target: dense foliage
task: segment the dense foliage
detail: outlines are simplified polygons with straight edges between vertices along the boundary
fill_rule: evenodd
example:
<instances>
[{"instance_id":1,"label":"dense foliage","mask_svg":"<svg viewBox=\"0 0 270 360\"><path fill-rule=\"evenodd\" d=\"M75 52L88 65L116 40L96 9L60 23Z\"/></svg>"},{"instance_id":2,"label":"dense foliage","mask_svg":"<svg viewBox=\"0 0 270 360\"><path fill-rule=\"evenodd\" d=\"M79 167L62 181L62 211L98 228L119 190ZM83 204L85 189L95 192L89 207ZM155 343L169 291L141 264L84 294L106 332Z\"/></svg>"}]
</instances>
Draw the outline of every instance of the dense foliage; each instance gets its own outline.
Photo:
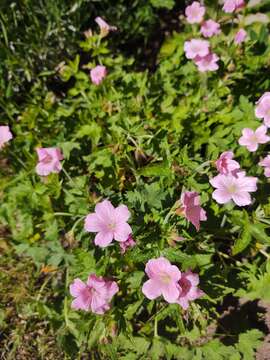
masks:
<instances>
[{"instance_id":1,"label":"dense foliage","mask_svg":"<svg viewBox=\"0 0 270 360\"><path fill-rule=\"evenodd\" d=\"M184 31L173 32L164 40L156 57L156 71L139 71L132 55L137 54L132 48L127 56L129 40L143 35L146 40L159 15L159 1L134 1L134 14L125 16L128 5L123 1L117 1L115 8L110 1L92 2L85 1L69 1L26 1L24 5L13 4L5 14L1 9L2 42L1 85L1 125L9 125L13 138L1 149L0 158L0 228L3 239L12 245L11 256L31 260L42 275L40 291L28 300L23 312L49 322L66 357L79 358L85 354L102 359L253 359L263 333L257 329L241 328L241 332L234 333L217 325L225 298L237 298L270 300L269 232L270 222L269 182L258 162L267 156L269 144L261 144L256 152L250 152L238 142L244 128L257 129L263 122L255 116L256 101L270 89L269 68L270 51L267 1L254 2L235 13L224 13L221 4L206 2L206 16L220 23L222 32L210 38L211 48L219 58L217 71L200 72L194 61L187 59L184 49L185 42L203 37L198 24L189 24L183 16L179 20ZM165 257L183 272L190 270L200 276L200 288L205 294L191 304L186 311L176 303L169 304L162 298L148 300L141 289L146 280L145 267L148 260ZM95 211L95 205L108 198L114 206L126 205L132 215L128 220L136 245L123 252L116 241L104 249L94 244L95 235L84 229L85 216ZM219 174L215 164L221 153L230 150L249 177L257 177L257 191L252 193L252 203L243 207L231 202L222 205L212 198L214 188L208 181ZM113 297L110 309L102 315L72 309L69 287L76 278L86 281L90 273L115 281L120 289ZM200 194L200 203L207 215L207 220L201 222L199 231L188 221L181 210L181 195L188 190ZM38 158L36 148L59 147L63 155L62 170L45 176L37 175ZM93 19L99 15L119 29L104 35ZM88 72L99 64L107 68L105 77L97 86ZM0 307L0 326L8 334L6 306L5 298ZM233 37L241 27L245 29L247 36L243 43L236 44ZM174 1L167 0L166 7L173 13ZM83 36L88 25L93 31ZM20 32L22 25L28 31Z\"/></svg>"}]
</instances>

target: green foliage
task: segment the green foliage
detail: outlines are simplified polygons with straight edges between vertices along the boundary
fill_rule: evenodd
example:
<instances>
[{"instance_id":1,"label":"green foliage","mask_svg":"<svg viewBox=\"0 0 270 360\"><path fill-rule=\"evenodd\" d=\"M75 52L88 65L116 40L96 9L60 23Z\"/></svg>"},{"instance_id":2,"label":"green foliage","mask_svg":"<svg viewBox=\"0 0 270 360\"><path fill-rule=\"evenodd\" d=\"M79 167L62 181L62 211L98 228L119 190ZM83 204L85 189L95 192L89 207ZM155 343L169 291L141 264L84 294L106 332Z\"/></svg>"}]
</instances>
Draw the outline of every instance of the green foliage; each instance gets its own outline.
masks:
<instances>
[{"instance_id":1,"label":"green foliage","mask_svg":"<svg viewBox=\"0 0 270 360\"><path fill-rule=\"evenodd\" d=\"M110 1L83 1L49 1L14 3L5 13L1 4L0 23L2 28L0 52L4 55L1 67L1 125L9 122L14 138L0 153L0 237L11 244L15 257L32 262L41 275L35 280L41 287L37 295L31 295L23 311L30 317L38 316L41 321L50 323L60 348L71 359L98 354L101 359L237 360L253 359L263 333L254 328L234 337L230 347L222 343L224 334L216 333L207 337L208 327L219 322L218 307L229 294L250 299L270 300L269 234L270 220L269 184L257 164L267 151L267 144L252 155L237 143L243 127L257 128L261 122L254 115L254 103L270 86L268 72L270 47L268 26L256 21L248 25L249 40L239 48L232 41L237 26L214 6L209 7L209 16L222 18L223 34L210 40L220 58L220 67L217 72L199 73L193 62L187 60L183 50L184 42L199 35L199 27L188 25L179 32L173 32L166 37L157 54L155 71L138 71L130 48L129 57L121 51L123 43L130 45L129 40L142 37L147 43L162 7L169 10L176 6L176 1L118 1L114 7ZM190 269L199 274L204 297L192 304L186 312L178 305L144 299L141 288L145 278L144 268L148 259L164 256L183 271ZM83 224L86 215L92 211L97 203L108 197L114 205L126 204L132 214L130 222L137 245L122 255L117 242L105 249L95 247L93 234L86 233ZM220 205L213 201L209 179L218 173L214 164L220 153L231 149L247 174L259 177L258 190L251 205L243 209L231 204ZM120 292L114 297L111 309L103 316L71 310L70 284L76 277L85 281L90 273L112 278L119 284ZM198 232L181 214L179 201L181 193L186 190L200 192L202 207L206 210L208 218ZM42 178L35 173L37 158L35 148L59 146L64 156L63 171ZM109 23L121 29L103 38L94 22L94 16L103 15ZM109 73L99 87L91 82L88 71L98 64L106 66ZM8 328L8 316L0 308L0 327ZM91 37L80 36L90 26L94 31ZM254 9L247 8L242 22ZM51 293L44 296L48 281ZM259 4L255 11L264 11ZM27 31L18 31L24 24Z\"/></svg>"}]
</instances>

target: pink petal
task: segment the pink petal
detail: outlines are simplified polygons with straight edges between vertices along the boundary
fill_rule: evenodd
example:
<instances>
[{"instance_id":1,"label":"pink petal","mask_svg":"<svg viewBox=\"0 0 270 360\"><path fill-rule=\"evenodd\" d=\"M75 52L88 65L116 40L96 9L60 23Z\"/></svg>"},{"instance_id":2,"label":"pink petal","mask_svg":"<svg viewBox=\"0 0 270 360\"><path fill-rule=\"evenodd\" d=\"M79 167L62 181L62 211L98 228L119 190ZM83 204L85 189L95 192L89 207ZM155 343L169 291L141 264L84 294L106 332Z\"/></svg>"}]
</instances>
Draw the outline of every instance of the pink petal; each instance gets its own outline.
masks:
<instances>
[{"instance_id":1,"label":"pink petal","mask_svg":"<svg viewBox=\"0 0 270 360\"><path fill-rule=\"evenodd\" d=\"M142 289L143 294L149 299L152 300L160 296L161 294L161 290L159 284L155 282L156 281L150 279L143 284Z\"/></svg>"},{"instance_id":2,"label":"pink petal","mask_svg":"<svg viewBox=\"0 0 270 360\"><path fill-rule=\"evenodd\" d=\"M245 206L251 204L251 197L249 193L247 192L239 192L241 193L233 194L232 197L233 201L239 206Z\"/></svg>"},{"instance_id":3,"label":"pink petal","mask_svg":"<svg viewBox=\"0 0 270 360\"><path fill-rule=\"evenodd\" d=\"M216 189L212 194L213 199L215 199L218 203L223 204L228 203L231 199L231 194L230 194L224 190Z\"/></svg>"},{"instance_id":4,"label":"pink petal","mask_svg":"<svg viewBox=\"0 0 270 360\"><path fill-rule=\"evenodd\" d=\"M95 208L96 215L104 222L107 223L114 221L115 208L113 206L109 200L105 200L100 203L97 204Z\"/></svg>"},{"instance_id":5,"label":"pink petal","mask_svg":"<svg viewBox=\"0 0 270 360\"><path fill-rule=\"evenodd\" d=\"M70 294L74 297L78 297L81 293L86 288L86 284L78 278L76 278L70 286L69 288L70 290Z\"/></svg>"},{"instance_id":6,"label":"pink petal","mask_svg":"<svg viewBox=\"0 0 270 360\"><path fill-rule=\"evenodd\" d=\"M117 220L119 219L120 221L125 222L129 219L130 215L130 213L127 207L128 206L122 205L118 206L115 210L115 216Z\"/></svg>"},{"instance_id":7,"label":"pink petal","mask_svg":"<svg viewBox=\"0 0 270 360\"><path fill-rule=\"evenodd\" d=\"M127 240L129 236L132 232L132 230L129 224L124 222L122 223L117 223L116 228L114 232L114 239L117 241L123 242Z\"/></svg>"},{"instance_id":8,"label":"pink petal","mask_svg":"<svg viewBox=\"0 0 270 360\"><path fill-rule=\"evenodd\" d=\"M167 285L162 287L161 291L164 298L168 303L175 303L180 294L179 290L176 283L172 282Z\"/></svg>"},{"instance_id":9,"label":"pink petal","mask_svg":"<svg viewBox=\"0 0 270 360\"><path fill-rule=\"evenodd\" d=\"M113 240L113 233L108 231L109 232L99 232L96 236L94 241L95 243L95 245L102 247L107 247Z\"/></svg>"},{"instance_id":10,"label":"pink petal","mask_svg":"<svg viewBox=\"0 0 270 360\"><path fill-rule=\"evenodd\" d=\"M84 229L89 232L99 232L103 230L104 230L104 225L103 223L98 216L94 213L87 215L87 217L85 219L84 225Z\"/></svg>"}]
</instances>

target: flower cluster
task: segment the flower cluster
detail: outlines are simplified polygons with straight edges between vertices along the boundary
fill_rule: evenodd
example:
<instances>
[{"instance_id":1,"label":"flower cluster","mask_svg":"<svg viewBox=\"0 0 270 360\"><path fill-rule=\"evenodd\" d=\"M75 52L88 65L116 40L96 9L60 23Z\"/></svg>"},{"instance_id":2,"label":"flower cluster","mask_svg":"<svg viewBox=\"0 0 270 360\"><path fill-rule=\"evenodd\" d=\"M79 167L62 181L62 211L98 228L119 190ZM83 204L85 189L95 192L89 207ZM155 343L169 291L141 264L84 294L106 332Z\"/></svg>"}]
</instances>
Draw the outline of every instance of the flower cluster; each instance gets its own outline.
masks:
<instances>
[{"instance_id":1,"label":"flower cluster","mask_svg":"<svg viewBox=\"0 0 270 360\"><path fill-rule=\"evenodd\" d=\"M200 72L215 71L219 68L218 62L219 60L219 56L211 51L211 47L209 42L201 39L191 39L190 41L186 41L184 45L184 50L187 58L192 59ZM200 24L200 32L205 38L210 38L221 33L220 24L212 19L204 20L204 16L206 12L205 7L196 1L186 8L185 13L187 22L191 24ZM243 0L226 0L224 4L223 9L225 12L230 13L242 8L245 5ZM245 41L247 34L244 29L239 29L234 38L234 42L238 45Z\"/></svg>"}]
</instances>

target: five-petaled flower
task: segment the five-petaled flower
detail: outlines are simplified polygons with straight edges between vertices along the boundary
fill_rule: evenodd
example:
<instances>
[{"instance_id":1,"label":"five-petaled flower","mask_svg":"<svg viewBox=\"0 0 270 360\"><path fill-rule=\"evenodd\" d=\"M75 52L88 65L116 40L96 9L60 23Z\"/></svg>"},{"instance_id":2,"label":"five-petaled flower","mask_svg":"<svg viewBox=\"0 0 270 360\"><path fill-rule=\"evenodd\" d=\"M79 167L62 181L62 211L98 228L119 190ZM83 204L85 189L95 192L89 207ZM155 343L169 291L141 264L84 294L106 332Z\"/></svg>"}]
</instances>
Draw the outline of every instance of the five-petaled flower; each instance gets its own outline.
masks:
<instances>
[{"instance_id":1,"label":"five-petaled flower","mask_svg":"<svg viewBox=\"0 0 270 360\"><path fill-rule=\"evenodd\" d=\"M70 286L70 291L71 295L75 298L72 302L71 307L77 310L91 311L97 314L102 314L110 308L110 302L112 298L119 290L118 286L116 282L107 280L102 277L99 277L94 274L90 274L85 284L80 278L76 278Z\"/></svg>"},{"instance_id":2,"label":"five-petaled flower","mask_svg":"<svg viewBox=\"0 0 270 360\"><path fill-rule=\"evenodd\" d=\"M260 119L264 119L264 124L268 127L270 127L270 92L265 92L257 102L256 104L255 113L256 117Z\"/></svg>"},{"instance_id":3,"label":"five-petaled flower","mask_svg":"<svg viewBox=\"0 0 270 360\"><path fill-rule=\"evenodd\" d=\"M220 24L215 21L211 19L207 20L202 23L200 31L204 37L208 37L209 38L215 35L220 34L221 30L220 28Z\"/></svg>"},{"instance_id":4,"label":"five-petaled flower","mask_svg":"<svg viewBox=\"0 0 270 360\"><path fill-rule=\"evenodd\" d=\"M197 231L199 231L200 227L200 221L206 221L207 219L206 213L204 209L201 208L200 203L200 197L198 193L193 191L186 191L181 195L181 199L180 199L182 207L181 206L180 210L186 218L189 221L194 225Z\"/></svg>"},{"instance_id":5,"label":"five-petaled flower","mask_svg":"<svg viewBox=\"0 0 270 360\"><path fill-rule=\"evenodd\" d=\"M266 126L263 125L259 127L254 131L249 128L244 128L242 131L242 135L239 139L239 144L246 147L250 152L255 152L258 148L259 144L263 144L267 143L270 139L270 137L266 134L267 130Z\"/></svg>"},{"instance_id":6,"label":"five-petaled flower","mask_svg":"<svg viewBox=\"0 0 270 360\"><path fill-rule=\"evenodd\" d=\"M270 155L267 155L264 159L259 162L259 165L263 167L264 167L264 174L266 177L270 177Z\"/></svg>"},{"instance_id":7,"label":"five-petaled flower","mask_svg":"<svg viewBox=\"0 0 270 360\"><path fill-rule=\"evenodd\" d=\"M95 21L99 26L101 32L101 36L103 37L107 36L107 34L111 31L116 31L117 29L117 27L109 25L107 22L100 17L96 17L95 20Z\"/></svg>"},{"instance_id":8,"label":"five-petaled flower","mask_svg":"<svg viewBox=\"0 0 270 360\"><path fill-rule=\"evenodd\" d=\"M130 213L126 205L121 205L115 208L109 200L105 200L95 206L95 213L88 214L85 220L84 229L88 232L98 232L94 239L95 244L101 247L107 247L113 240L113 239L119 242L123 242L127 241L129 236L133 232L130 226L127 222L130 216Z\"/></svg>"},{"instance_id":9,"label":"five-petaled flower","mask_svg":"<svg viewBox=\"0 0 270 360\"><path fill-rule=\"evenodd\" d=\"M175 301L185 310L187 310L189 306L189 302L193 301L203 296L204 292L198 288L199 282L199 277L197 274L190 272L192 271L182 272L181 277L178 283L179 287L179 291L180 293L178 299Z\"/></svg>"},{"instance_id":10,"label":"five-petaled flower","mask_svg":"<svg viewBox=\"0 0 270 360\"><path fill-rule=\"evenodd\" d=\"M105 66L101 65L97 65L95 68L91 69L90 74L91 79L92 81L95 85L99 85L103 80L106 76L107 74L107 70Z\"/></svg>"},{"instance_id":11,"label":"five-petaled flower","mask_svg":"<svg viewBox=\"0 0 270 360\"><path fill-rule=\"evenodd\" d=\"M232 173L234 174L238 172L240 168L240 166L238 162L234 160L233 159L234 155L232 151L226 151L225 153L224 151L216 161L215 164L220 174L227 175L230 173Z\"/></svg>"},{"instance_id":12,"label":"five-petaled flower","mask_svg":"<svg viewBox=\"0 0 270 360\"><path fill-rule=\"evenodd\" d=\"M244 29L240 29L236 34L234 38L234 41L237 45L240 44L245 41L246 37L247 37L247 33Z\"/></svg>"},{"instance_id":13,"label":"five-petaled flower","mask_svg":"<svg viewBox=\"0 0 270 360\"><path fill-rule=\"evenodd\" d=\"M194 61L197 66L199 71L201 72L212 71L216 71L219 67L220 66L216 63L219 61L219 57L214 53L210 53L203 57L197 56L194 59Z\"/></svg>"},{"instance_id":14,"label":"five-petaled flower","mask_svg":"<svg viewBox=\"0 0 270 360\"><path fill-rule=\"evenodd\" d=\"M209 49L210 45L209 41L205 40L197 39L191 39L190 41L186 41L184 44L184 50L187 58L190 59L194 59L199 56L201 58L202 58L209 54Z\"/></svg>"},{"instance_id":15,"label":"five-petaled flower","mask_svg":"<svg viewBox=\"0 0 270 360\"><path fill-rule=\"evenodd\" d=\"M201 23L203 19L205 12L205 7L200 4L199 2L195 1L191 4L191 5L186 7L185 11L186 19L187 17L187 22L191 24L197 23Z\"/></svg>"},{"instance_id":16,"label":"five-petaled flower","mask_svg":"<svg viewBox=\"0 0 270 360\"><path fill-rule=\"evenodd\" d=\"M243 0L225 0L224 3L223 8L224 12L229 13L231 13L235 11L244 7L245 5L245 1Z\"/></svg>"},{"instance_id":17,"label":"five-petaled flower","mask_svg":"<svg viewBox=\"0 0 270 360\"><path fill-rule=\"evenodd\" d=\"M257 177L247 177L244 171L242 172L238 172L236 176L233 174L224 175L220 174L210 180L210 184L217 189L213 192L212 196L218 203L223 204L230 202L232 200L239 206L245 206L251 204L252 200L249 192L255 192L257 189Z\"/></svg>"},{"instance_id":18,"label":"five-petaled flower","mask_svg":"<svg viewBox=\"0 0 270 360\"><path fill-rule=\"evenodd\" d=\"M142 290L143 294L149 299L152 300L162 295L168 303L175 303L178 298L179 298L180 294L178 283L181 277L181 272L176 266L171 264L165 257L161 257L156 259L152 259L147 262L145 269L145 271L149 278L143 285Z\"/></svg>"},{"instance_id":19,"label":"five-petaled flower","mask_svg":"<svg viewBox=\"0 0 270 360\"><path fill-rule=\"evenodd\" d=\"M62 167L61 162L59 161L63 160L63 156L60 149L56 147L51 147L47 148L38 148L36 149L39 161L36 167L36 171L38 175L42 176L46 176L50 174L51 173L58 173L61 171Z\"/></svg>"},{"instance_id":20,"label":"five-petaled flower","mask_svg":"<svg viewBox=\"0 0 270 360\"><path fill-rule=\"evenodd\" d=\"M0 126L0 149L3 148L6 143L13 138L13 136L10 130L9 126Z\"/></svg>"}]
</instances>

